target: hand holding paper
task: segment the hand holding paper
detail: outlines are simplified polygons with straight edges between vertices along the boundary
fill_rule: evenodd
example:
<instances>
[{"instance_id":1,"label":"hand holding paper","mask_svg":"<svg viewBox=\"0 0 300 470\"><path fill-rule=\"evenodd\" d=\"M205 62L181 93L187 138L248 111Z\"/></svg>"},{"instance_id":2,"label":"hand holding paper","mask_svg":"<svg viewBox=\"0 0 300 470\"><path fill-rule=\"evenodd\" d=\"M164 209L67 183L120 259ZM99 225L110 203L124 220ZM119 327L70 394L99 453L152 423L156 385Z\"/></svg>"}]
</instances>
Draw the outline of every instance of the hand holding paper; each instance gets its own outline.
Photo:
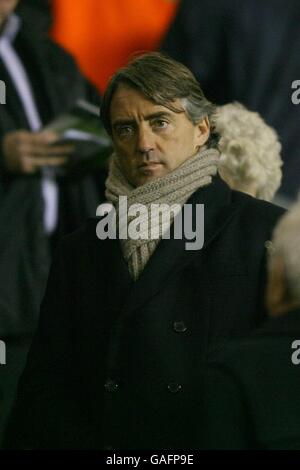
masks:
<instances>
[{"instance_id":1,"label":"hand holding paper","mask_svg":"<svg viewBox=\"0 0 300 470\"><path fill-rule=\"evenodd\" d=\"M44 167L61 166L67 163L68 158L75 150L74 144L58 143L58 135L53 131L46 130L41 132L34 133L26 130L20 130L8 133L4 137L2 143L2 149L4 157L5 165L8 171L14 173L23 173L32 174Z\"/></svg>"}]
</instances>

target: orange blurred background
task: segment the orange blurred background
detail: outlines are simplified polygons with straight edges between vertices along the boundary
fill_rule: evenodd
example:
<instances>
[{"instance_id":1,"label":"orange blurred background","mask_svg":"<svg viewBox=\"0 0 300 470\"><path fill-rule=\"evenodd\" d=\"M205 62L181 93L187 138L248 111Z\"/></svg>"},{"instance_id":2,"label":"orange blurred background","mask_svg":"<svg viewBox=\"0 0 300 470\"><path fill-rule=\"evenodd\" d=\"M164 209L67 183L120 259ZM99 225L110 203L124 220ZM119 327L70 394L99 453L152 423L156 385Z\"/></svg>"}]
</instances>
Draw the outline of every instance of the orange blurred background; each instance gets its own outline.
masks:
<instances>
[{"instance_id":1,"label":"orange blurred background","mask_svg":"<svg viewBox=\"0 0 300 470\"><path fill-rule=\"evenodd\" d=\"M110 77L119 67L125 65L131 54L136 51L145 51L157 49L177 10L178 1L170 0L52 0L54 21L51 33L52 37L76 57L79 65L87 77L103 92Z\"/></svg>"}]
</instances>

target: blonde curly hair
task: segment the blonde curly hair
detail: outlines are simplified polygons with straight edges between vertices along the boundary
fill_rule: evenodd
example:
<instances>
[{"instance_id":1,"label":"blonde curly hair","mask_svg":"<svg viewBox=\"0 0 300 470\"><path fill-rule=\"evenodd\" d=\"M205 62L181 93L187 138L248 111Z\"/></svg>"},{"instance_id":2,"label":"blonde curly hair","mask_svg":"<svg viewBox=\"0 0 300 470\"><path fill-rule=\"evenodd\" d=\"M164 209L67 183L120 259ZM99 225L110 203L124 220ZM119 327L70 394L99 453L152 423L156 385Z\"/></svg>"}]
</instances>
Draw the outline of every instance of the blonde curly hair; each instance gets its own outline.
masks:
<instances>
[{"instance_id":1,"label":"blonde curly hair","mask_svg":"<svg viewBox=\"0 0 300 470\"><path fill-rule=\"evenodd\" d=\"M216 129L219 133L221 137L219 144L219 148L221 152L219 171L221 175L229 184L233 189L237 189L247 192L247 188L255 185L255 196L260 199L271 201L279 187L281 182L282 174L281 167L283 163L281 157L281 145L278 139L278 135L274 129L267 125L258 113L250 111L238 102L235 102L218 107L216 117Z\"/></svg>"}]
</instances>

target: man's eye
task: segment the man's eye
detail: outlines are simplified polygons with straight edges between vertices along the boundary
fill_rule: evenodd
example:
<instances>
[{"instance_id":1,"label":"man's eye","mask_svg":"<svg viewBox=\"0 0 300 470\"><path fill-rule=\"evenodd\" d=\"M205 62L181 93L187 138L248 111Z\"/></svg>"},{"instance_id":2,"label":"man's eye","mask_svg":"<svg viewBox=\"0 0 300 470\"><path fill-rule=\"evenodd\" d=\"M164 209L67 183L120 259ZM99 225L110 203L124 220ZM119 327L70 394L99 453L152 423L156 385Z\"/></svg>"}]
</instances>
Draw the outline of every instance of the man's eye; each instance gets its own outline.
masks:
<instances>
[{"instance_id":1,"label":"man's eye","mask_svg":"<svg viewBox=\"0 0 300 470\"><path fill-rule=\"evenodd\" d=\"M121 126L117 128L116 131L118 135L118 136L122 137L131 136L133 134L134 130L132 126Z\"/></svg>"},{"instance_id":2,"label":"man's eye","mask_svg":"<svg viewBox=\"0 0 300 470\"><path fill-rule=\"evenodd\" d=\"M169 124L166 120L160 119L155 119L152 124L152 126L157 128L162 129L167 128L168 124Z\"/></svg>"}]
</instances>

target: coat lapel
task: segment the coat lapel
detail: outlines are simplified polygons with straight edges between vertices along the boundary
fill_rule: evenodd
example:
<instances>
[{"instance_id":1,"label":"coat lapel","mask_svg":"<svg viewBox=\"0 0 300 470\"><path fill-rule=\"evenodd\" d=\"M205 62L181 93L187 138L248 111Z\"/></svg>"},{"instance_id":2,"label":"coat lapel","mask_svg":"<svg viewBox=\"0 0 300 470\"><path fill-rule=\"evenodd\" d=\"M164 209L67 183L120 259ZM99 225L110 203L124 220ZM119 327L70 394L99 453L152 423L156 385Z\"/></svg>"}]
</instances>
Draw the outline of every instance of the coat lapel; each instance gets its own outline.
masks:
<instances>
[{"instance_id":1,"label":"coat lapel","mask_svg":"<svg viewBox=\"0 0 300 470\"><path fill-rule=\"evenodd\" d=\"M113 310L119 311L123 306L129 294L133 284L127 265L122 254L120 245L118 240L107 239L102 241L95 237L96 223L101 219L92 219L93 222L91 228L91 237L93 241L91 245L90 258L93 264L95 274L97 279L105 279L105 295L107 296L109 307Z\"/></svg>"},{"instance_id":2,"label":"coat lapel","mask_svg":"<svg viewBox=\"0 0 300 470\"><path fill-rule=\"evenodd\" d=\"M161 240L156 250L148 262L139 279L133 285L124 308L124 313L127 315L141 307L151 299L159 290L165 286L166 282L187 264L193 260L195 256L199 256L199 251L186 250L185 245L188 241L184 236L180 240L172 238L168 240ZM202 188L195 192L187 202L193 206L193 221L195 214L196 204L204 204L204 245L201 252L205 250L224 227L231 219L237 209L237 205L231 202L231 190L219 177L215 177L209 186ZM184 210L179 216L184 217Z\"/></svg>"},{"instance_id":3,"label":"coat lapel","mask_svg":"<svg viewBox=\"0 0 300 470\"><path fill-rule=\"evenodd\" d=\"M49 58L45 56L45 51L47 48L52 46L42 45L41 44L42 41L47 41L47 38L41 35L40 41L33 41L30 35L30 26L26 23L24 28L22 27L20 31L20 40L23 41L30 53L32 60L32 65L37 64L36 70L37 68L41 82L41 88L47 90L47 101L50 105L50 110L49 115L54 115L58 114L61 110L61 97L57 91L55 84L59 78L53 76L52 70L48 62Z\"/></svg>"}]
</instances>

